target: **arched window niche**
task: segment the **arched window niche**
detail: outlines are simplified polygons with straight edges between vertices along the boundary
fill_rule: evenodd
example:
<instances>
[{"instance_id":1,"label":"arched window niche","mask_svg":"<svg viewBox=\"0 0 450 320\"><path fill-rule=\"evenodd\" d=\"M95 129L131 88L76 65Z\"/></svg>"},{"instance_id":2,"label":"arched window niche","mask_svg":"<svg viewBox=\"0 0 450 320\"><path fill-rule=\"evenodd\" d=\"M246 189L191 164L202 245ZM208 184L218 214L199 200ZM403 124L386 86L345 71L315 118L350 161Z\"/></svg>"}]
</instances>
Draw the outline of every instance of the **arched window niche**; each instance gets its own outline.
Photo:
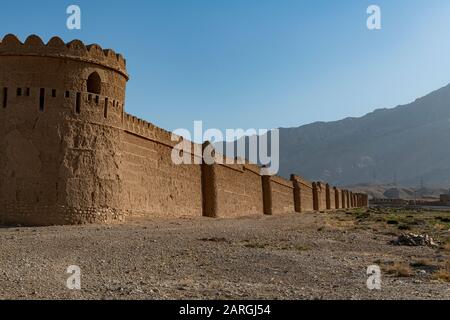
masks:
<instances>
[{"instance_id":1,"label":"arched window niche","mask_svg":"<svg viewBox=\"0 0 450 320\"><path fill-rule=\"evenodd\" d=\"M97 72L94 72L88 77L87 82L87 90L89 93L96 94L101 94L101 88L102 84L100 76Z\"/></svg>"}]
</instances>

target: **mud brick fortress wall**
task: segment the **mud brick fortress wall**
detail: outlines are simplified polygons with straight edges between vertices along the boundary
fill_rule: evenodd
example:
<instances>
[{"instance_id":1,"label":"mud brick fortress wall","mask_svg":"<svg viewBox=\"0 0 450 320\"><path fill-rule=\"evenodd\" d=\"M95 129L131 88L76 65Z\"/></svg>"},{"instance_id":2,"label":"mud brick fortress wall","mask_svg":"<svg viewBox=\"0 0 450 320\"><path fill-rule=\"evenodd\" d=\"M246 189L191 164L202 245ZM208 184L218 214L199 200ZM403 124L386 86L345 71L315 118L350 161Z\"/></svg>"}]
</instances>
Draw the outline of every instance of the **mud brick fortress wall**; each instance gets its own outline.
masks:
<instances>
[{"instance_id":1,"label":"mud brick fortress wall","mask_svg":"<svg viewBox=\"0 0 450 320\"><path fill-rule=\"evenodd\" d=\"M294 192L295 212L310 212L314 211L314 191L313 184L305 179L296 175L291 175L291 180L293 183L294 188Z\"/></svg>"},{"instance_id":2,"label":"mud brick fortress wall","mask_svg":"<svg viewBox=\"0 0 450 320\"><path fill-rule=\"evenodd\" d=\"M264 213L268 215L277 214L290 213L295 212L295 196L294 192L295 188L292 181L288 181L281 177L277 176L263 176L263 184L264 206Z\"/></svg>"},{"instance_id":3,"label":"mud brick fortress wall","mask_svg":"<svg viewBox=\"0 0 450 320\"><path fill-rule=\"evenodd\" d=\"M182 141L191 147L191 151L182 155L191 158L193 164L179 165L173 163L171 155L181 141L172 141L171 133L126 113L124 109L125 90L128 79L125 58L111 50L104 50L96 44L87 46L77 40L67 43L55 36L46 45L38 36L29 36L23 44L13 35L6 35L0 44L0 224L41 225L100 223L123 220L127 217L177 217L186 216L231 217L246 215L272 215L285 213L319 211L368 206L367 196L333 188L323 183L310 182L294 174L290 181L277 176L263 176L259 167L252 164L207 164L203 162L202 146L188 141Z\"/></svg>"},{"instance_id":4,"label":"mud brick fortress wall","mask_svg":"<svg viewBox=\"0 0 450 320\"><path fill-rule=\"evenodd\" d=\"M264 201L262 189L262 180L261 171L258 166L251 164L225 164L227 160L223 160L223 164L201 165L202 176L203 208L203 215L210 217L233 217L245 215L257 215L264 213Z\"/></svg>"}]
</instances>

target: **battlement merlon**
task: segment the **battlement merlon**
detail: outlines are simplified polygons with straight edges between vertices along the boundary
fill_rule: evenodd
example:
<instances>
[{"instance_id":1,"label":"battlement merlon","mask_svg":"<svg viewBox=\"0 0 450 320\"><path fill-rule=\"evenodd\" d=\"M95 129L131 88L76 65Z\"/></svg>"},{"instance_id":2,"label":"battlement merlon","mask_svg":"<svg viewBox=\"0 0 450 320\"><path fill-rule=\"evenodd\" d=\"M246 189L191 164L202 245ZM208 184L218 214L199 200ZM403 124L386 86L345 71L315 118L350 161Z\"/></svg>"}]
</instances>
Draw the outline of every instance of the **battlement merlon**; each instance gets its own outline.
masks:
<instances>
[{"instance_id":1,"label":"battlement merlon","mask_svg":"<svg viewBox=\"0 0 450 320\"><path fill-rule=\"evenodd\" d=\"M98 44L85 45L81 40L76 40L66 43L59 37L52 37L46 45L38 35L30 35L23 44L14 34L7 34L0 43L0 56L31 56L46 57L63 58L95 64L111 69L122 74L128 80L129 76L126 70L126 61L122 55L116 53L110 49L102 49Z\"/></svg>"}]
</instances>

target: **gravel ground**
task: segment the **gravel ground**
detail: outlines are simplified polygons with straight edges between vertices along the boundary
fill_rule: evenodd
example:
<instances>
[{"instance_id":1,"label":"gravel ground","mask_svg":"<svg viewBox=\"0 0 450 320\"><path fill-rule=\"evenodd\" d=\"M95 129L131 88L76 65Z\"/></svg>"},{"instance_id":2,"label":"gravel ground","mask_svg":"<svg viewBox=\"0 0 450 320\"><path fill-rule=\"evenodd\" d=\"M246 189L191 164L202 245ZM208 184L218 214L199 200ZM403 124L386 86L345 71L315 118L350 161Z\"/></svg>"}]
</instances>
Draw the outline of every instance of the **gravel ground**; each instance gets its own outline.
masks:
<instances>
[{"instance_id":1,"label":"gravel ground","mask_svg":"<svg viewBox=\"0 0 450 320\"><path fill-rule=\"evenodd\" d=\"M0 228L0 299L450 299L450 283L433 280L430 270L414 269L414 274L404 277L382 274L382 290L372 291L366 288L367 266L379 263L410 262L416 259L431 259L440 263L448 261L447 251L428 247L401 247L388 244L395 236L383 230L355 227L355 222L343 212L336 213L296 214L281 216L215 220L206 218L162 219L129 222L125 224L34 228ZM66 288L67 268L70 264L81 267L81 290L70 290Z\"/></svg>"}]
</instances>

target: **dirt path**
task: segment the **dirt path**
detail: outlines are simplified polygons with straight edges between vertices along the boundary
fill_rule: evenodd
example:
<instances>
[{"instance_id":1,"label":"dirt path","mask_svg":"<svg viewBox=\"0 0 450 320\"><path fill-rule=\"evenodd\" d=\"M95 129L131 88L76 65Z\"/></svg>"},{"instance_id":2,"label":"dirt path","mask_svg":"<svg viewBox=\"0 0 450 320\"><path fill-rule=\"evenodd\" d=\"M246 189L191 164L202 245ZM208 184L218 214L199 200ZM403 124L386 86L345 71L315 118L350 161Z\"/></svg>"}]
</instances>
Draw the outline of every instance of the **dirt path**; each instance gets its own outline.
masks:
<instances>
[{"instance_id":1,"label":"dirt path","mask_svg":"<svg viewBox=\"0 0 450 320\"><path fill-rule=\"evenodd\" d=\"M433 274L448 258L447 248L409 247L397 247L387 243L395 237L385 228L372 228L359 217L343 213L329 214L308 214L226 220L213 220L205 218L191 219L139 221L119 225L34 228L0 228L0 298L57 299L297 299L450 299L450 283L434 279ZM407 263L413 264L420 260L433 262L429 265L411 268L407 276L390 271L382 276L382 291L369 291L366 286L368 265L381 264L383 271L388 266ZM82 272L81 282L82 290L68 290L66 268L71 265L78 265Z\"/></svg>"}]
</instances>

